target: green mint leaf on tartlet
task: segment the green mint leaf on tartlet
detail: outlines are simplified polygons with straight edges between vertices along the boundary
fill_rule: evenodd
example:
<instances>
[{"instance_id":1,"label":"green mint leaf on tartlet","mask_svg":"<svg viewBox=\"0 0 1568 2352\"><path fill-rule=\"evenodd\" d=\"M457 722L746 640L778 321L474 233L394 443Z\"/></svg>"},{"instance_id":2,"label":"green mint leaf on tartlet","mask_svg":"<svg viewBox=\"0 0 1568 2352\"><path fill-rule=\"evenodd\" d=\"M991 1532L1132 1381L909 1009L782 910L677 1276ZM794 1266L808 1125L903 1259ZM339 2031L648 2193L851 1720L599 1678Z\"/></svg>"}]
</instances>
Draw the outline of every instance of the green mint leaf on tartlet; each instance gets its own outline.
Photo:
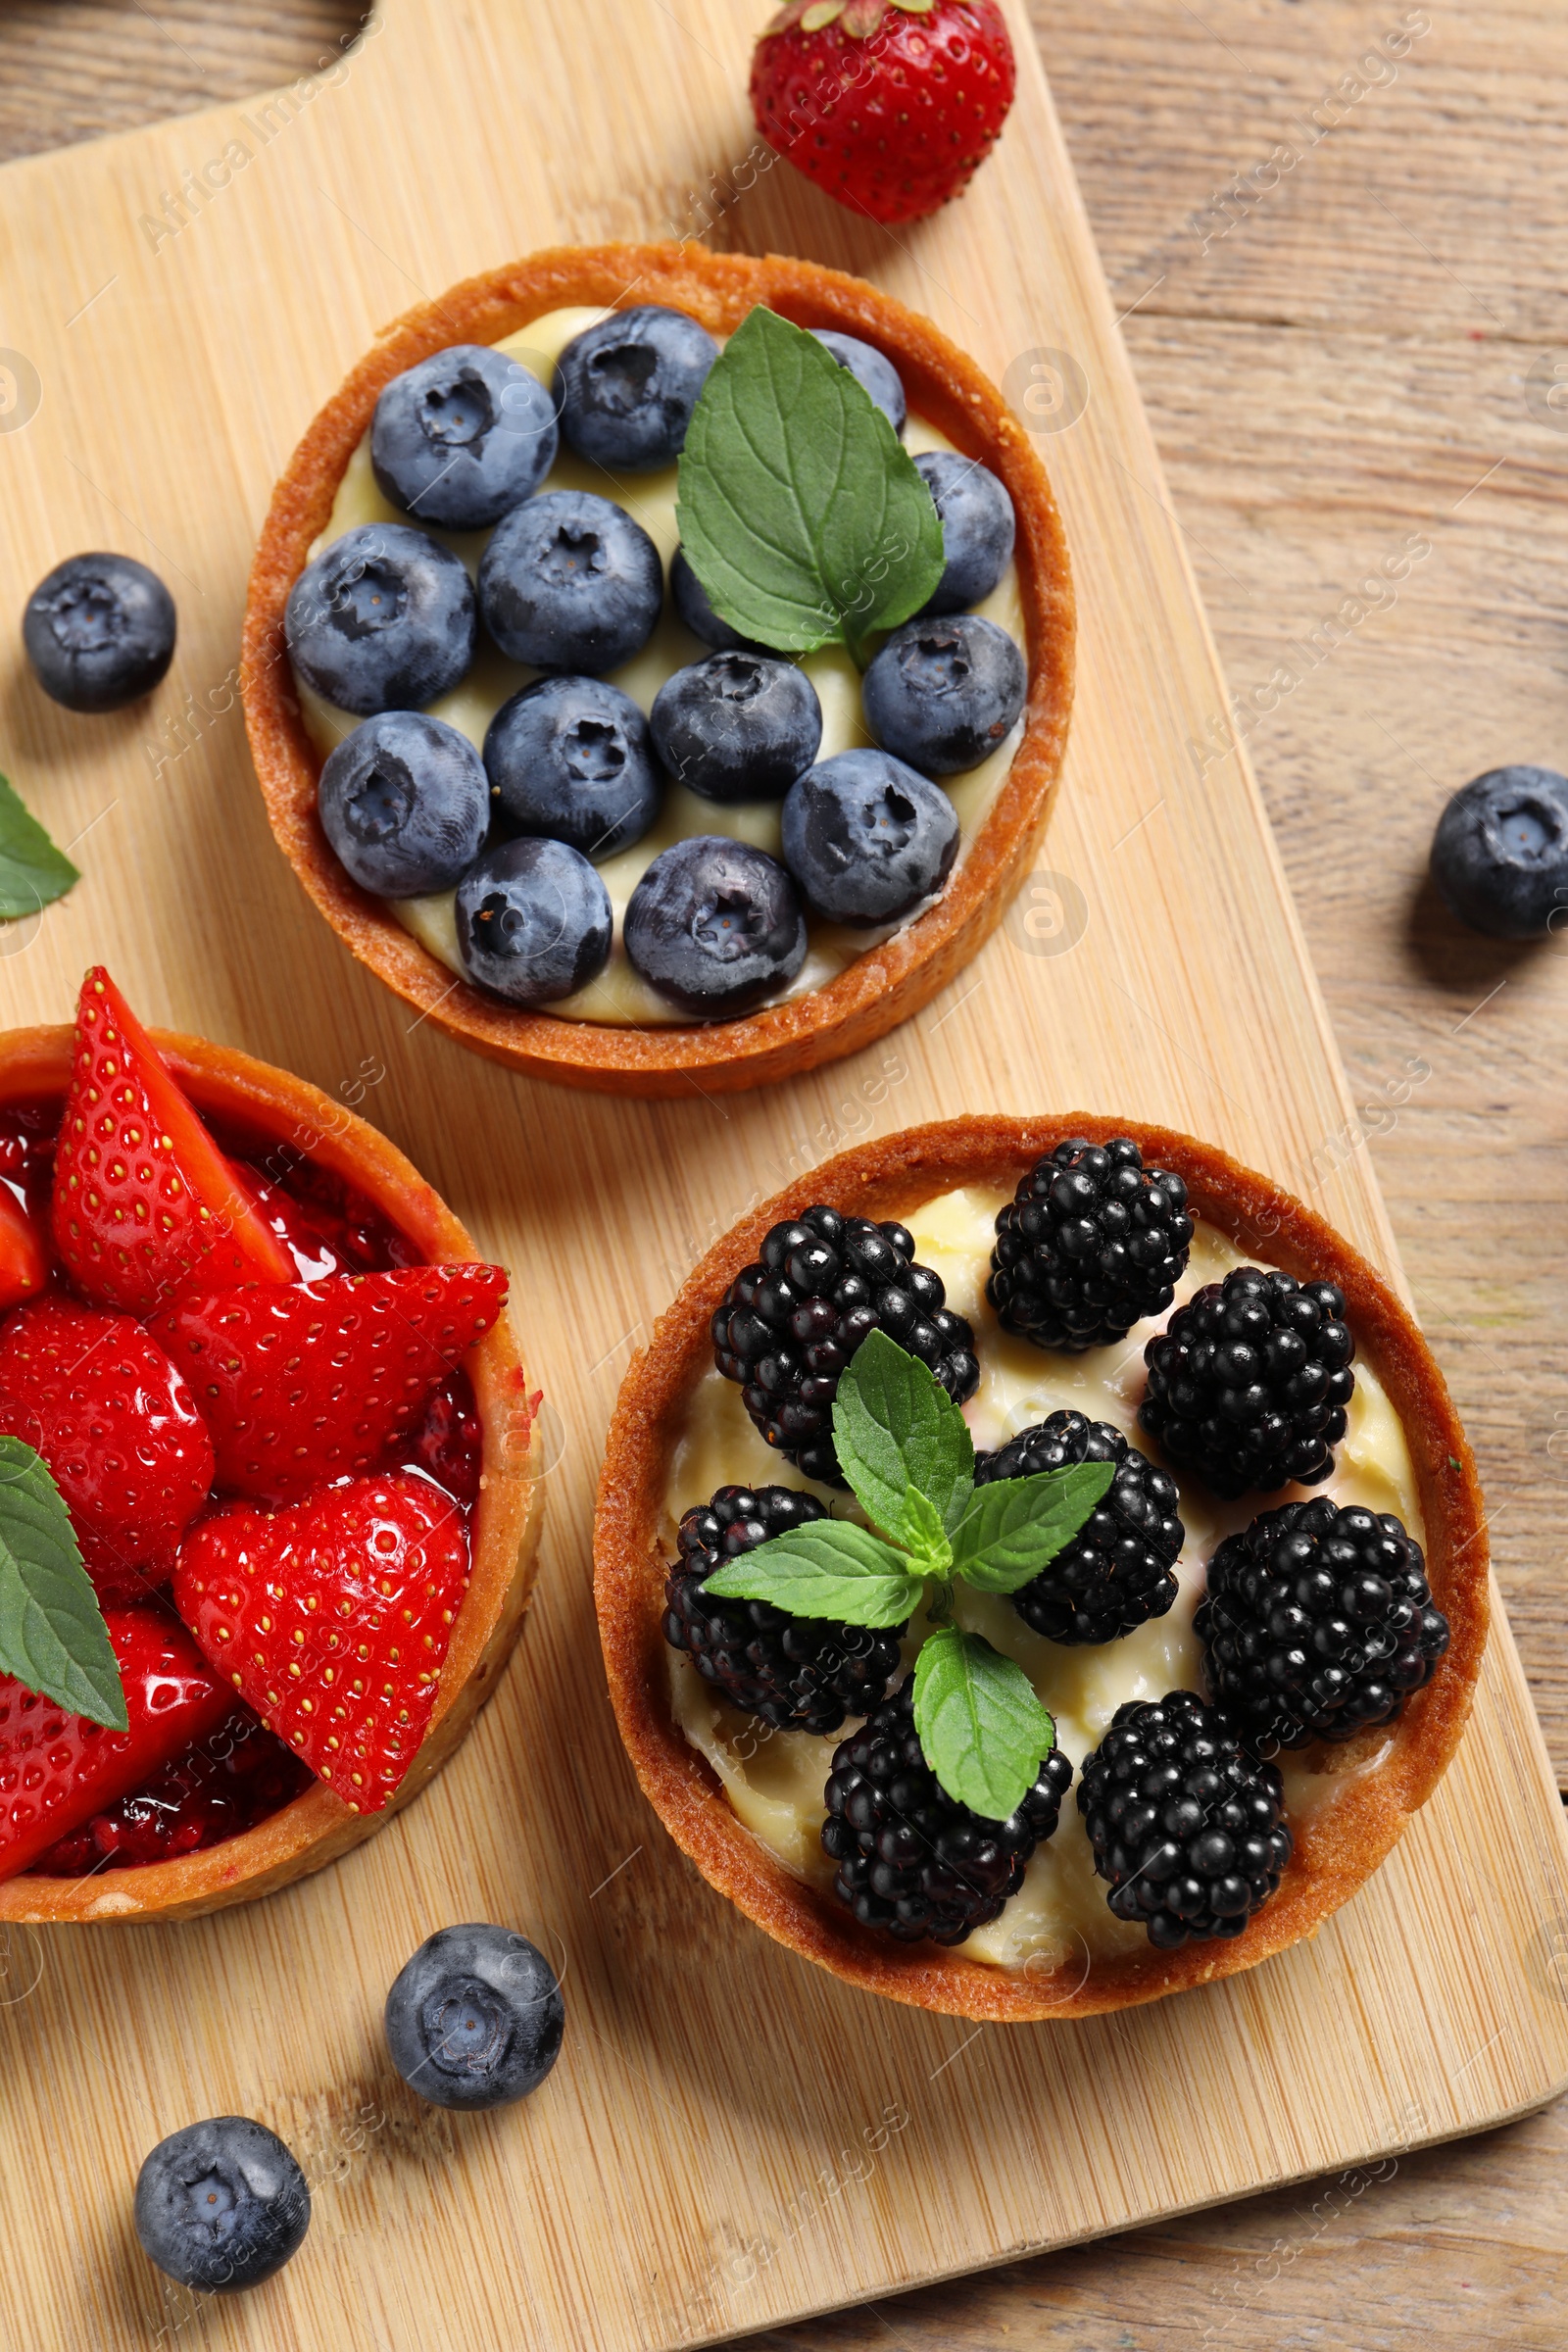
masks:
<instances>
[{"instance_id":1,"label":"green mint leaf on tartlet","mask_svg":"<svg viewBox=\"0 0 1568 2352\"><path fill-rule=\"evenodd\" d=\"M916 1549L918 1539L905 1500L912 1488L931 1505L944 1530L951 1530L962 1516L973 1487L974 1447L964 1417L925 1365L878 1329L867 1336L841 1376L833 1409L833 1437L841 1470L871 1522L895 1541Z\"/></svg>"},{"instance_id":2,"label":"green mint leaf on tartlet","mask_svg":"<svg viewBox=\"0 0 1568 2352\"><path fill-rule=\"evenodd\" d=\"M976 1488L962 1520L952 1533L953 1572L977 1591L1013 1593L1048 1566L1089 1519L1117 1475L1115 1463L1084 1463L1018 1479L1001 1480Z\"/></svg>"},{"instance_id":3,"label":"green mint leaf on tartlet","mask_svg":"<svg viewBox=\"0 0 1568 2352\"><path fill-rule=\"evenodd\" d=\"M870 633L895 627L917 612L937 587L944 569L943 530L931 494L885 415L816 338L761 306L749 313L712 367L691 418L680 463L677 515L683 552L718 614L745 637L784 653L805 654L830 642L845 642L858 658Z\"/></svg>"},{"instance_id":4,"label":"green mint leaf on tartlet","mask_svg":"<svg viewBox=\"0 0 1568 2352\"><path fill-rule=\"evenodd\" d=\"M790 1529L732 1558L704 1580L704 1595L763 1600L791 1614L880 1629L903 1624L920 1602L924 1584L911 1558L855 1522L826 1519Z\"/></svg>"},{"instance_id":5,"label":"green mint leaf on tartlet","mask_svg":"<svg viewBox=\"0 0 1568 2352\"><path fill-rule=\"evenodd\" d=\"M95 1591L84 1568L68 1510L51 1474L36 1451L16 1437L0 1435L0 1671L72 1712L118 1731L129 1728L122 1684Z\"/></svg>"},{"instance_id":6,"label":"green mint leaf on tartlet","mask_svg":"<svg viewBox=\"0 0 1568 2352\"><path fill-rule=\"evenodd\" d=\"M979 1636L950 1625L932 1633L920 1647L914 1670L913 1720L922 1750L939 1783L952 1798L987 1818L1003 1821L1012 1814L1037 1779L1042 1761L1055 1745L1054 1724L1021 1669Z\"/></svg>"},{"instance_id":7,"label":"green mint leaf on tartlet","mask_svg":"<svg viewBox=\"0 0 1568 2352\"><path fill-rule=\"evenodd\" d=\"M906 1490L903 1504L904 1540L914 1564L922 1573L946 1578L952 1573L953 1549L936 1505L914 1486Z\"/></svg>"},{"instance_id":8,"label":"green mint leaf on tartlet","mask_svg":"<svg viewBox=\"0 0 1568 2352\"><path fill-rule=\"evenodd\" d=\"M0 774L0 919L15 919L35 913L65 894L80 878L78 869L53 843L46 831L31 815L8 780Z\"/></svg>"}]
</instances>

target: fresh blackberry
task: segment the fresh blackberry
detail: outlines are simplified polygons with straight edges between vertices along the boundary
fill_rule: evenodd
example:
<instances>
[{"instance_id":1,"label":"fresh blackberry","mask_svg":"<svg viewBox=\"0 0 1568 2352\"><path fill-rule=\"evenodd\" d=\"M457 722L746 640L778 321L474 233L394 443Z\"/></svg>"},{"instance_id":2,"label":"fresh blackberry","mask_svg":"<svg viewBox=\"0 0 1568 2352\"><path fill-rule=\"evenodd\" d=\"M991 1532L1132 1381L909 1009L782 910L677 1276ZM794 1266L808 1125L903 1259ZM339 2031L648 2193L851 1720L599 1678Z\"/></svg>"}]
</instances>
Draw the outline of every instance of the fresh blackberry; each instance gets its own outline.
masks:
<instances>
[{"instance_id":1,"label":"fresh blackberry","mask_svg":"<svg viewBox=\"0 0 1568 2352\"><path fill-rule=\"evenodd\" d=\"M1099 1875L1109 1883L1108 1907L1117 1918L1145 1925L1152 1945L1173 1949L1192 1937L1235 1937L1275 1891L1294 1845L1284 1819L1283 1784L1276 1767L1246 1752L1220 1713L1190 1690L1176 1690L1157 1701L1130 1701L1118 1707L1108 1731L1085 1763L1077 1794Z\"/></svg>"},{"instance_id":2,"label":"fresh blackberry","mask_svg":"<svg viewBox=\"0 0 1568 2352\"><path fill-rule=\"evenodd\" d=\"M1079 1533L1035 1579L1012 1593L1013 1606L1032 1630L1060 1644L1081 1645L1111 1642L1168 1611L1178 1590L1172 1570L1185 1539L1175 1482L1139 1452L1113 1424L1090 1421L1074 1410L1058 1410L976 1461L976 1484L1032 1476L1086 1462L1113 1462L1118 1466L1112 1485Z\"/></svg>"},{"instance_id":3,"label":"fresh blackberry","mask_svg":"<svg viewBox=\"0 0 1568 2352\"><path fill-rule=\"evenodd\" d=\"M1199 1290L1144 1350L1149 1382L1138 1421L1177 1465L1194 1469L1219 1495L1234 1499L1250 1490L1272 1491L1288 1483L1319 1484L1334 1472L1333 1446L1344 1437L1353 1385L1353 1339L1346 1322L1344 1294L1327 1282L1301 1284L1286 1273L1248 1266Z\"/></svg>"},{"instance_id":4,"label":"fresh blackberry","mask_svg":"<svg viewBox=\"0 0 1568 2352\"><path fill-rule=\"evenodd\" d=\"M832 1437L831 1416L840 1375L869 1333L878 1328L926 1364L954 1400L961 1403L975 1392L979 1375L970 1325L945 1306L945 1287L939 1274L914 1262L912 1236L900 1224L846 1216L819 1204L768 1231L758 1261L733 1280L710 1323L717 1367L726 1377L742 1384L747 1410L763 1439L808 1477L843 1488Z\"/></svg>"},{"instance_id":5,"label":"fresh blackberry","mask_svg":"<svg viewBox=\"0 0 1568 2352\"><path fill-rule=\"evenodd\" d=\"M1021 1885L1025 1867L1036 1846L1054 1835L1074 1768L1056 1747L1042 1762L1038 1779L1014 1814L1003 1822L986 1818L949 1796L926 1762L913 1725L912 1674L836 1749L825 1794L829 1812L821 1833L823 1849L838 1866L833 1888L863 1926L879 1928L899 1940L956 1944L995 1918Z\"/></svg>"},{"instance_id":6,"label":"fresh blackberry","mask_svg":"<svg viewBox=\"0 0 1568 2352\"><path fill-rule=\"evenodd\" d=\"M1315 1498L1263 1513L1219 1545L1209 1565L1207 1591L1194 1622L1205 1649L1207 1679L1216 1702L1248 1743L1298 1748L1313 1739L1341 1740L1396 1717L1407 1695L1427 1684L1450 1641L1447 1620L1433 1604L1421 1548L1396 1518Z\"/></svg>"},{"instance_id":7,"label":"fresh blackberry","mask_svg":"<svg viewBox=\"0 0 1568 2352\"><path fill-rule=\"evenodd\" d=\"M836 1731L848 1716L862 1716L878 1701L900 1663L900 1642L906 1628L876 1629L794 1616L765 1601L707 1597L703 1582L725 1561L787 1530L827 1516L820 1501L804 1492L773 1485L754 1490L730 1485L715 1492L710 1504L687 1510L678 1527L680 1557L668 1570L662 1626L666 1642L690 1654L699 1673L732 1704L778 1729L804 1729L822 1736Z\"/></svg>"},{"instance_id":8,"label":"fresh blackberry","mask_svg":"<svg viewBox=\"0 0 1568 2352\"><path fill-rule=\"evenodd\" d=\"M1000 1213L987 1295L1004 1328L1043 1348L1075 1351L1121 1341L1137 1321L1165 1312L1187 1262L1193 1231L1184 1180L1172 1171L1144 1167L1140 1148L1129 1138L1116 1138L1101 1147L1076 1138L1062 1142L1020 1182L1013 1200Z\"/></svg>"}]
</instances>

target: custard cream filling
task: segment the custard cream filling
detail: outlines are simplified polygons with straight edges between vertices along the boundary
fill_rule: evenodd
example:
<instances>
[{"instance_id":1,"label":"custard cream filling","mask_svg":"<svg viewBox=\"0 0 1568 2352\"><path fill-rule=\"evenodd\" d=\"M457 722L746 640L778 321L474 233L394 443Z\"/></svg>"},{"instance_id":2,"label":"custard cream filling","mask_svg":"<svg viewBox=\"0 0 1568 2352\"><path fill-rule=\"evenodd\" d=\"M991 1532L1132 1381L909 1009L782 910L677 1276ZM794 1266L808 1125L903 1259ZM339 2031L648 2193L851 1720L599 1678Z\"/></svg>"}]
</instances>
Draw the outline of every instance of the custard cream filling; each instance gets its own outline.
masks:
<instances>
[{"instance_id":1,"label":"custard cream filling","mask_svg":"<svg viewBox=\"0 0 1568 2352\"><path fill-rule=\"evenodd\" d=\"M591 984L545 1008L556 1017L621 1026L682 1025L691 1018L653 990L632 967L622 946L624 909L637 883L658 854L694 834L726 835L778 857L781 838L779 802L720 807L670 781L656 825L634 845L597 865L612 902L615 937L609 964ZM622 481L564 449L539 490L570 489L604 495L626 510L654 540L666 571L677 543L677 466ZM420 528L456 553L475 577L490 532L456 533L426 525L388 503L374 481L368 431L348 463L326 528L310 549L311 560L353 526L378 522ZM428 708L482 750L485 731L501 706L541 672L508 660L482 636L475 662L460 686ZM800 661L821 703L823 725L818 760L873 742L862 721L859 674L845 646L827 646ZM710 653L676 619L668 595L649 644L608 679L647 711L668 676ZM822 987L901 925L863 931L809 917L808 954L797 978L766 1001L783 1004ZM497 345L549 384L562 349L606 313L571 307L548 314ZM996 752L976 769L941 781L960 818L960 863L1007 770L1022 735L1022 721ZM426 898L387 902L399 921L461 979L465 974L456 939L455 891ZM306 727L323 759L361 721L323 700L295 677ZM1024 645L1025 633L1016 570L1011 563L995 592L975 610ZM953 447L941 433L911 415L904 438L911 455Z\"/></svg>"},{"instance_id":2,"label":"custard cream filling","mask_svg":"<svg viewBox=\"0 0 1568 2352\"><path fill-rule=\"evenodd\" d=\"M1111 1644L1066 1648L1032 1633L1006 1598L956 1587L956 1618L1021 1665L1056 1725L1058 1743L1077 1768L1099 1742L1119 1704L1182 1689L1206 1690L1193 1616L1205 1585L1205 1563L1222 1538L1247 1526L1258 1510L1302 1497L1306 1489L1223 1502L1186 1474L1176 1472L1186 1543L1177 1565L1178 1594L1169 1612ZM1011 1196L1007 1189L978 1186L939 1196L906 1220L920 1260L943 1276L950 1304L973 1325L982 1380L965 1413L978 1449L991 1448L1062 1407L1115 1425L1137 1444L1145 1345L1166 1318L1140 1323L1123 1343L1074 1355L1043 1351L1002 1330L984 1296L998 1212ZM832 1753L844 1736L773 1731L716 1696L682 1651L666 1649L673 1710L686 1738L711 1765L739 1821L794 1875L825 1890L834 1875L819 1838ZM1067 1794L1054 1836L1035 1850L1020 1889L995 1921L958 1947L966 1957L991 1965L1066 1972L1146 1943L1144 1931L1109 1912L1073 1791ZM805 1479L762 1442L746 1413L739 1387L712 1369L693 1394L666 1489L668 1545L681 1513L724 1485L803 1485L842 1512L846 1497ZM1398 1517L1419 1543L1423 1528L1405 1433L1374 1372L1358 1360L1355 1389L1332 1479L1310 1493ZM1290 1755L1280 1758L1289 1818L1298 1823L1382 1760L1358 1747L1338 1769L1310 1770ZM1249 1260L1219 1230L1200 1222L1174 1304ZM906 1663L924 1628L919 1617L911 1624Z\"/></svg>"}]
</instances>

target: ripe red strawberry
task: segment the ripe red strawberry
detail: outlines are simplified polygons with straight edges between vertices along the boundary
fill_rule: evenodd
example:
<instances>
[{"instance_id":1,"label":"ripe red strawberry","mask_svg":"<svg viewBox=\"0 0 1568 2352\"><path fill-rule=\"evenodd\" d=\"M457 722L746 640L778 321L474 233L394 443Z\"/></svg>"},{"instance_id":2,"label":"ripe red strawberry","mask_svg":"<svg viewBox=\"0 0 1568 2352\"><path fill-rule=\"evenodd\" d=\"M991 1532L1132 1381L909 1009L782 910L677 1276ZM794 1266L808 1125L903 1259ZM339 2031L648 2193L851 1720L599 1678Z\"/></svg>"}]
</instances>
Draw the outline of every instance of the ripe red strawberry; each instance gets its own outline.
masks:
<instances>
[{"instance_id":1,"label":"ripe red strawberry","mask_svg":"<svg viewBox=\"0 0 1568 2352\"><path fill-rule=\"evenodd\" d=\"M161 1607L110 1608L105 1619L123 1686L129 1729L120 1733L69 1712L10 1678L0 1678L0 1878L24 1871L59 1839L97 1813L151 1781L169 1761L213 1730L232 1706L231 1692L221 1678L210 1671L187 1632Z\"/></svg>"},{"instance_id":2,"label":"ripe red strawberry","mask_svg":"<svg viewBox=\"0 0 1568 2352\"><path fill-rule=\"evenodd\" d=\"M1016 62L998 0L789 0L756 43L750 88L757 127L769 144L839 202L889 225L932 213L963 189L1001 132L1014 95Z\"/></svg>"},{"instance_id":3,"label":"ripe red strawberry","mask_svg":"<svg viewBox=\"0 0 1568 2352\"><path fill-rule=\"evenodd\" d=\"M468 1552L463 1514L453 1502L420 1478L398 1474L327 1490L314 1500L270 1515L241 1503L202 1520L183 1543L174 1578L174 1601L201 1647L271 1730L357 1811L381 1810L401 1785L426 1731L450 1636L468 1580Z\"/></svg>"},{"instance_id":4,"label":"ripe red strawberry","mask_svg":"<svg viewBox=\"0 0 1568 2352\"><path fill-rule=\"evenodd\" d=\"M276 1503L297 1500L326 1480L364 1472L379 1462L390 1441L410 1428L432 1392L503 1310L508 1277L499 1266L460 1264L329 1277L321 1282L191 1293L155 1320L152 1333L189 1380L215 1440L220 1490Z\"/></svg>"},{"instance_id":5,"label":"ripe red strawberry","mask_svg":"<svg viewBox=\"0 0 1568 2352\"><path fill-rule=\"evenodd\" d=\"M20 1438L41 1454L67 1504L85 1565L102 1597L135 1598L168 1576L174 1545L212 1489L214 1467L213 1444L187 1384L159 1346L132 1320L52 1297L18 1308L0 1330L0 1432Z\"/></svg>"},{"instance_id":6,"label":"ripe red strawberry","mask_svg":"<svg viewBox=\"0 0 1568 2352\"><path fill-rule=\"evenodd\" d=\"M0 1183L0 1311L39 1295L48 1279L49 1257L42 1234L7 1185Z\"/></svg>"},{"instance_id":7,"label":"ripe red strawberry","mask_svg":"<svg viewBox=\"0 0 1568 2352\"><path fill-rule=\"evenodd\" d=\"M57 1147L52 1221L55 1244L74 1288L92 1303L147 1316L193 1283L291 1282L296 1271L289 1255L232 1177L224 1158L106 971L97 966L86 975L77 1007L73 1075Z\"/></svg>"}]
</instances>

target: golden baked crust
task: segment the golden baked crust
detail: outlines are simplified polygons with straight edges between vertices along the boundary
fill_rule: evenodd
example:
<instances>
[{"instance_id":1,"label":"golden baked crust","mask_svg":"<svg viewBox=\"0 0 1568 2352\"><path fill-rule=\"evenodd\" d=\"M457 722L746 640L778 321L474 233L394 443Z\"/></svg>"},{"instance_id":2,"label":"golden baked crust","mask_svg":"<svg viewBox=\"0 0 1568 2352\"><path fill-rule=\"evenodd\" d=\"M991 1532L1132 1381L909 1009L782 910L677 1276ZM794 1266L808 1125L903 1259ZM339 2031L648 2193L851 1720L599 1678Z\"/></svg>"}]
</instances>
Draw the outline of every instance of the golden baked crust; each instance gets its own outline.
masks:
<instances>
[{"instance_id":1,"label":"golden baked crust","mask_svg":"<svg viewBox=\"0 0 1568 2352\"><path fill-rule=\"evenodd\" d=\"M532 1457L529 1392L506 1315L466 1357L483 1431L483 1483L472 1525L470 1582L453 1632L429 1731L395 1799L378 1814L357 1813L320 1782L250 1832L176 1860L70 1881L24 1875L0 1884L0 1921L160 1920L196 1916L270 1892L326 1864L369 1837L424 1788L456 1749L490 1691L520 1628L536 1562L541 1488ZM197 1107L234 1125L279 1139L365 1193L432 1262L471 1260L478 1253L463 1225L410 1162L379 1133L306 1081L209 1042L154 1030L154 1041ZM71 1071L72 1030L61 1025L0 1034L0 1105L64 1096Z\"/></svg>"},{"instance_id":2,"label":"golden baked crust","mask_svg":"<svg viewBox=\"0 0 1568 2352\"><path fill-rule=\"evenodd\" d=\"M1317 1931L1381 1863L1451 1760L1469 1711L1488 1628L1488 1546L1474 1461L1438 1368L1408 1310L1381 1277L1318 1214L1219 1151L1175 1131L1076 1112L1060 1118L971 1117L916 1128L840 1155L747 1215L701 1262L626 1374L609 1435L595 1524L595 1592L606 1668L621 1735L644 1790L672 1836L714 1886L779 1941L857 1985L922 2008L997 2023L1074 2017L1130 2006L1247 1969ZM1069 1968L1002 1970L926 1946L904 1947L860 1926L838 1900L796 1880L739 1823L707 1761L687 1742L672 1713L661 1621L665 1561L661 1533L669 1457L693 1385L711 1362L709 1319L728 1282L754 1257L768 1226L822 1200L849 1213L905 1219L933 1196L970 1184L1015 1184L1035 1160L1069 1135L1101 1140L1130 1134L1149 1160L1181 1173L1198 1213L1284 1271L1329 1279L1344 1291L1359 1355L1375 1369L1406 1430L1424 1518L1429 1578L1452 1641L1431 1683L1408 1700L1398 1724L1337 1752L1344 1762L1392 1740L1386 1759L1296 1827L1296 1851L1277 1894L1235 1941L1195 1942L1167 1954L1149 1948Z\"/></svg>"},{"instance_id":3,"label":"golden baked crust","mask_svg":"<svg viewBox=\"0 0 1568 2352\"><path fill-rule=\"evenodd\" d=\"M274 835L310 895L351 951L425 1017L468 1047L514 1067L579 1087L648 1096L744 1089L782 1078L867 1046L937 995L995 928L1041 840L1065 743L1073 681L1074 605L1065 540L1046 474L1025 433L980 369L925 318L862 281L802 261L710 254L699 246L612 246L555 249L464 282L392 324L311 424L275 490L253 564L244 625L242 690L251 749ZM759 302L805 326L831 326L873 340L897 362L913 409L1004 480L1017 514L1016 556L1030 673L1026 730L1010 769L954 879L936 906L811 995L741 1019L686 1028L613 1028L515 1010L454 978L378 901L354 885L329 848L315 811L320 760L302 722L283 638L285 604L386 382L423 358L458 341L495 343L552 309L652 302L682 308L714 332L730 333Z\"/></svg>"}]
</instances>

